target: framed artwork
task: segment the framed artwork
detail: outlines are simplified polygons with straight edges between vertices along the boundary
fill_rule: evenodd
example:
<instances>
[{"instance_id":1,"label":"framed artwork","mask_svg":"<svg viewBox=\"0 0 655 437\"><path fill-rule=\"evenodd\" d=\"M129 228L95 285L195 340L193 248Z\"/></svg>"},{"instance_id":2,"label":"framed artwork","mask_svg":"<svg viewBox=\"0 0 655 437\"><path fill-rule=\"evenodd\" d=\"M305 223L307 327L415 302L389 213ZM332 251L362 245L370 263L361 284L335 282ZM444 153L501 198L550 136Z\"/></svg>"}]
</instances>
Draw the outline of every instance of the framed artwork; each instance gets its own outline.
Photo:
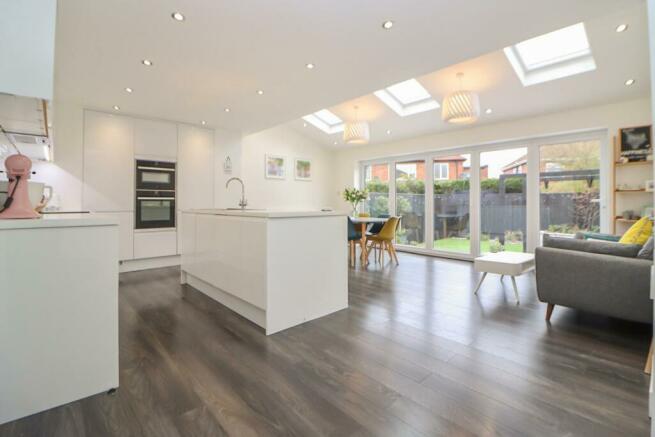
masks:
<instances>
[{"instance_id":1,"label":"framed artwork","mask_svg":"<svg viewBox=\"0 0 655 437\"><path fill-rule=\"evenodd\" d=\"M646 180L645 183L645 191L650 192L651 192L655 191L655 181L651 180Z\"/></svg>"},{"instance_id":2,"label":"framed artwork","mask_svg":"<svg viewBox=\"0 0 655 437\"><path fill-rule=\"evenodd\" d=\"M311 181L312 177L312 172L311 161L306 159L301 159L297 158L294 165L295 171L295 179L303 181Z\"/></svg>"},{"instance_id":3,"label":"framed artwork","mask_svg":"<svg viewBox=\"0 0 655 437\"><path fill-rule=\"evenodd\" d=\"M286 175L285 172L285 158L281 156L270 155L266 155L265 170L265 177L269 179L285 179Z\"/></svg>"},{"instance_id":4,"label":"framed artwork","mask_svg":"<svg viewBox=\"0 0 655 437\"><path fill-rule=\"evenodd\" d=\"M626 158L630 161L639 161L646 160L652 152L652 130L650 125L646 126L623 128L619 130L620 144L620 154L622 158Z\"/></svg>"}]
</instances>

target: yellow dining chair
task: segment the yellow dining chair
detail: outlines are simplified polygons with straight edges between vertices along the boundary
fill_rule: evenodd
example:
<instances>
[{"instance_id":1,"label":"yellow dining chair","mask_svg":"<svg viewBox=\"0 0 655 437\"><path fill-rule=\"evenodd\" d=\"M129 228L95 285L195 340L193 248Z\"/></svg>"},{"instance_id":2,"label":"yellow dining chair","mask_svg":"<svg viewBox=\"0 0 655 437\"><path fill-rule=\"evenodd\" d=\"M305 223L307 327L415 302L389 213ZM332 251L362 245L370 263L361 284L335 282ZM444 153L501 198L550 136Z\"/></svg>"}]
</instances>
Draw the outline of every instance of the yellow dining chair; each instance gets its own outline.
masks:
<instances>
[{"instance_id":1,"label":"yellow dining chair","mask_svg":"<svg viewBox=\"0 0 655 437\"><path fill-rule=\"evenodd\" d=\"M384 224L382 228L378 234L369 236L367 240L371 242L371 247L376 249L376 262L379 258L381 264L384 264L384 250L387 250L391 260L396 262L397 266L399 264L396 252L393 244L397 227L399 223L399 217L390 217Z\"/></svg>"}]
</instances>

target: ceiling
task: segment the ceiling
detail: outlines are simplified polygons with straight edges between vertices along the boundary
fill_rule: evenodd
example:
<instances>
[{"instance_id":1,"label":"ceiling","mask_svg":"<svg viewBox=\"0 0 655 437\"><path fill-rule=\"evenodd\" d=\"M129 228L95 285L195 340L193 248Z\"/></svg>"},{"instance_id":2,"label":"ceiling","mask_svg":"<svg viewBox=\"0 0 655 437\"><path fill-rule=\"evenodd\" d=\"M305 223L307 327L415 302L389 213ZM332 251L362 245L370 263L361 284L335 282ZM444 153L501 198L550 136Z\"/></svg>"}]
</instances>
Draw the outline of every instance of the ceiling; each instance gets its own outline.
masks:
<instances>
[{"instance_id":1,"label":"ceiling","mask_svg":"<svg viewBox=\"0 0 655 437\"><path fill-rule=\"evenodd\" d=\"M327 0L248 0L244 1L192 0L106 0L98 3L85 0L58 0L55 63L55 99L109 111L117 104L121 112L194 123L206 120L209 125L249 133L285 123L322 108L329 107L411 77L418 77L473 58L464 83L482 92L483 102L493 102L498 119L511 110L508 93L519 80L507 74L508 68L494 51L515 42L581 21L589 22L644 6L644 0L494 0L447 1L443 0L359 0L355 2ZM389 127L400 134L406 121L406 133L434 126L435 113L402 120L389 119ZM454 74L450 71L442 76L430 76L430 90L439 96L454 86ZM541 102L542 110L556 104L548 92L535 89L523 90ZM588 92L596 90L582 78L573 85L554 84L559 95L583 86ZM619 55L617 59L597 58L601 75L611 62L624 64L626 59ZM382 119L379 106L363 96L361 106ZM610 42L615 54L631 56L632 47L616 48L618 42ZM640 69L645 38L632 58ZM186 20L178 23L170 17L175 10L184 13ZM625 38L634 38L643 23L630 28ZM395 24L392 30L382 30L381 23L390 18ZM147 68L140 63L143 58L151 59L155 65ZM312 71L304 67L309 61L317 66ZM609 83L607 93L620 94ZM588 99L594 99L588 93L577 93ZM591 34L593 49L598 37ZM127 94L124 87L131 87L135 92Z\"/></svg>"},{"instance_id":2,"label":"ceiling","mask_svg":"<svg viewBox=\"0 0 655 437\"><path fill-rule=\"evenodd\" d=\"M496 122L563 110L648 96L650 91L648 37L646 6L644 2L636 2L628 7L584 20L597 69L594 71L532 86L524 87L508 61L502 49L444 68L417 78L439 103L448 93L459 89L458 72L465 73L463 87L476 91L480 97L482 115L476 125ZM370 121L371 144L387 142L432 133L465 128L461 125L449 124L441 120L441 109L401 118L371 93L327 108L344 120L353 120L355 116L354 106L358 106L358 118ZM289 124L298 131L320 143L334 147L354 147L343 144L341 134L327 135L311 125L305 126L301 120L295 120ZM618 33L614 30L620 23L626 23L630 26L626 32ZM630 78L636 79L635 84L629 87L625 86L625 81ZM486 108L492 108L492 114L484 114Z\"/></svg>"}]
</instances>

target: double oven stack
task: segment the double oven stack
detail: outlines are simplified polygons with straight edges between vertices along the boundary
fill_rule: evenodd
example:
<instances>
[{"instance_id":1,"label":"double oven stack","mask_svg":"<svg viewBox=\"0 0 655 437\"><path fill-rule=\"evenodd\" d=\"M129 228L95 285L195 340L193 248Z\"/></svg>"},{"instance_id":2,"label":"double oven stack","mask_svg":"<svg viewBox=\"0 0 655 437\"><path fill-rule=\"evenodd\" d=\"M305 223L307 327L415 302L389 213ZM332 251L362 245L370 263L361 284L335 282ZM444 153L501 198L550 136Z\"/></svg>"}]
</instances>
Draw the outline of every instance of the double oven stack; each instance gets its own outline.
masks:
<instances>
[{"instance_id":1,"label":"double oven stack","mask_svg":"<svg viewBox=\"0 0 655 437\"><path fill-rule=\"evenodd\" d=\"M136 160L136 182L135 229L151 229L176 228L176 164L172 162L141 160Z\"/></svg>"}]
</instances>

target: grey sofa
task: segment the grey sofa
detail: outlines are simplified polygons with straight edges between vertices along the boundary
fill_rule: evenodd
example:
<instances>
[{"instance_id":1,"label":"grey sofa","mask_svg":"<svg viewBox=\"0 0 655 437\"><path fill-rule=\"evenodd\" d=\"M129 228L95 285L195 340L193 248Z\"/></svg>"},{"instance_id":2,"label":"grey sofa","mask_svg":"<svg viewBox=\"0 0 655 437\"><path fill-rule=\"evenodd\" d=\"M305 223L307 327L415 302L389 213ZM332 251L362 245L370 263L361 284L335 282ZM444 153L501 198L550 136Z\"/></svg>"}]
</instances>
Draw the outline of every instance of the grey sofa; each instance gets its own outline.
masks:
<instances>
[{"instance_id":1,"label":"grey sofa","mask_svg":"<svg viewBox=\"0 0 655 437\"><path fill-rule=\"evenodd\" d=\"M650 271L653 261L648 259L636 258L642 246L637 245L625 245L617 243L576 239L554 238L546 235L542 246L536 249L535 254L537 289L539 300L548 303L546 320L550 320L555 304L600 314L639 322L652 323L653 305L650 299Z\"/></svg>"}]
</instances>

